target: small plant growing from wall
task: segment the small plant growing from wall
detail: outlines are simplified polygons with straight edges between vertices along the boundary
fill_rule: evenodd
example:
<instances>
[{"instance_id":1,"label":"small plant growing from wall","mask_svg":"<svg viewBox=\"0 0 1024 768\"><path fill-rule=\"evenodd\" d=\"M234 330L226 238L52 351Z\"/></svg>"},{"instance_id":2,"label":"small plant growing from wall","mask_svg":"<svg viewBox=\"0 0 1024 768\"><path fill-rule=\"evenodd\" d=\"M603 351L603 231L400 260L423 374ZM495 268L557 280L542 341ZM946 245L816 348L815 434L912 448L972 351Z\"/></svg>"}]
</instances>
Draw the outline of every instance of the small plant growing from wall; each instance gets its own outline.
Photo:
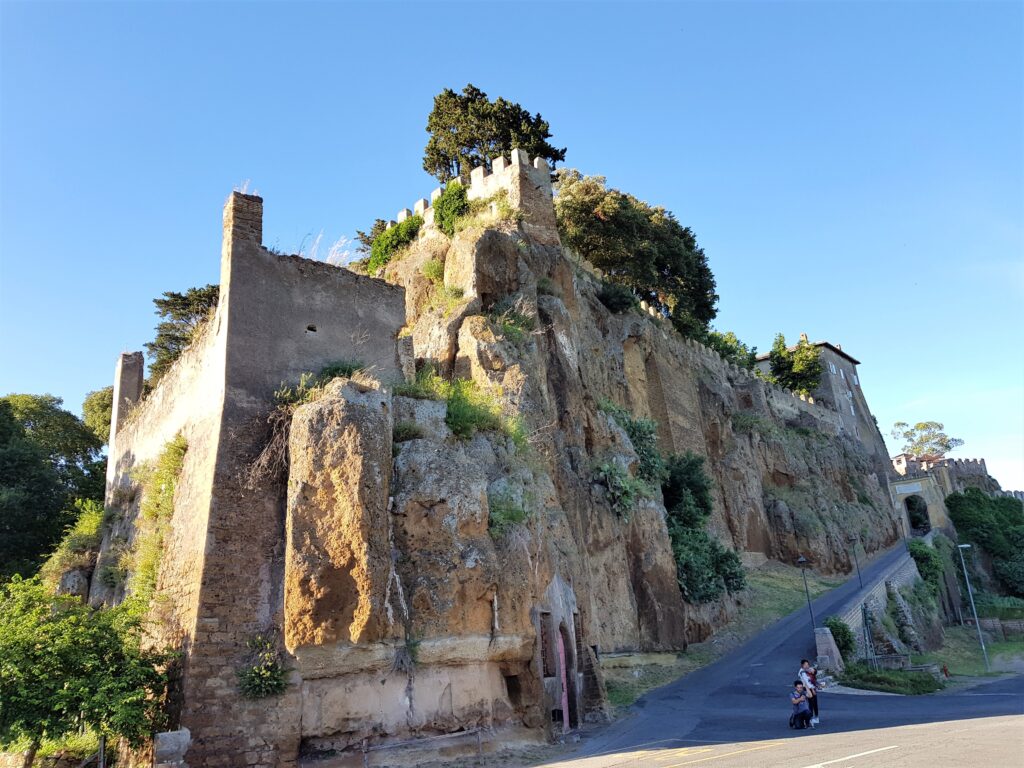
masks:
<instances>
[{"instance_id":1,"label":"small plant growing from wall","mask_svg":"<svg viewBox=\"0 0 1024 768\"><path fill-rule=\"evenodd\" d=\"M250 639L247 644L250 654L244 666L238 670L239 689L245 698L256 699L282 694L287 686L286 675L276 644L270 637L260 634Z\"/></svg>"},{"instance_id":2,"label":"small plant growing from wall","mask_svg":"<svg viewBox=\"0 0 1024 768\"><path fill-rule=\"evenodd\" d=\"M633 477L626 468L612 461L608 461L597 466L594 472L594 481L604 487L606 497L612 509L623 521L628 522L638 499L644 494L646 487L639 479Z\"/></svg>"},{"instance_id":3,"label":"small plant growing from wall","mask_svg":"<svg viewBox=\"0 0 1024 768\"><path fill-rule=\"evenodd\" d=\"M488 530L492 539L500 539L512 530L515 526L523 524L529 518L529 513L516 503L510 495L497 493L488 495L488 506L489 510L488 523Z\"/></svg>"}]
</instances>

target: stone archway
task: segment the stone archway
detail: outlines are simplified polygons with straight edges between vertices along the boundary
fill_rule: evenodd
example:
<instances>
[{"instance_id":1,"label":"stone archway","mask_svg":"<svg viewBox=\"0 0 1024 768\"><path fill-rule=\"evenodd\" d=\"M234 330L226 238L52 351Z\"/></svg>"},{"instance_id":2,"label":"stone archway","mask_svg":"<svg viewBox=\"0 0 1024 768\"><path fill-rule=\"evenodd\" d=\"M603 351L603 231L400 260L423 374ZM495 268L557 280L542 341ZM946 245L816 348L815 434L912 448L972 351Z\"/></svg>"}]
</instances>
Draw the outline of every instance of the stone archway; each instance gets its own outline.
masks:
<instances>
[{"instance_id":1,"label":"stone archway","mask_svg":"<svg viewBox=\"0 0 1024 768\"><path fill-rule=\"evenodd\" d=\"M944 494L935 479L929 476L922 476L889 482L889 488L894 510L901 519L905 535L910 536L912 528L908 513L907 499L915 496L921 499L925 506L929 528L948 530L952 528L944 501Z\"/></svg>"}]
</instances>

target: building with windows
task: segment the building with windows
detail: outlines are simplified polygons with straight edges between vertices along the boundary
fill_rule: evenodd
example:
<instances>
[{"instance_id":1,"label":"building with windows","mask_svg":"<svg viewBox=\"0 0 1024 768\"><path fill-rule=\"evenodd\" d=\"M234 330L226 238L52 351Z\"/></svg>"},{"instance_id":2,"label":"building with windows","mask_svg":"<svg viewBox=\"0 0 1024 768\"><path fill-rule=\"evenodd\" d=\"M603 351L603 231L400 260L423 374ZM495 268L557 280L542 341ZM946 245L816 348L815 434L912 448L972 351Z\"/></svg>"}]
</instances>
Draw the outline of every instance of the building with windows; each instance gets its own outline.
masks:
<instances>
[{"instance_id":1,"label":"building with windows","mask_svg":"<svg viewBox=\"0 0 1024 768\"><path fill-rule=\"evenodd\" d=\"M816 403L822 404L837 411L841 417L844 431L859 440L874 453L888 460L888 453L874 418L869 409L861 384L858 369L860 362L844 351L841 345L825 341L816 341L811 344L819 349L823 371L819 386L811 395ZM756 367L766 374L770 373L769 353L764 353L756 357ZM800 340L809 343L807 334L801 333Z\"/></svg>"}]
</instances>

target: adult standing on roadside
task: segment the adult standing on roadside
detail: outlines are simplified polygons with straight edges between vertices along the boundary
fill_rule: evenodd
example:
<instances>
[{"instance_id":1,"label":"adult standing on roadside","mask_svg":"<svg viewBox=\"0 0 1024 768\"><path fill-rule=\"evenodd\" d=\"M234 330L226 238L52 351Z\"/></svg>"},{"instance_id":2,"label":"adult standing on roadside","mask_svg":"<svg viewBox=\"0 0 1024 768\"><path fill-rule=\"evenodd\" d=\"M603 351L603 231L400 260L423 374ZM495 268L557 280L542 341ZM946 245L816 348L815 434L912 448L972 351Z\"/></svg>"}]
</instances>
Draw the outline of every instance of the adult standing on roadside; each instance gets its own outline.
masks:
<instances>
[{"instance_id":1,"label":"adult standing on roadside","mask_svg":"<svg viewBox=\"0 0 1024 768\"><path fill-rule=\"evenodd\" d=\"M812 667L808 659L802 659L800 669L798 673L800 680L804 683L807 699L811 714L811 724L816 726L819 722L819 710L818 699L819 699L816 675L816 669Z\"/></svg>"}]
</instances>

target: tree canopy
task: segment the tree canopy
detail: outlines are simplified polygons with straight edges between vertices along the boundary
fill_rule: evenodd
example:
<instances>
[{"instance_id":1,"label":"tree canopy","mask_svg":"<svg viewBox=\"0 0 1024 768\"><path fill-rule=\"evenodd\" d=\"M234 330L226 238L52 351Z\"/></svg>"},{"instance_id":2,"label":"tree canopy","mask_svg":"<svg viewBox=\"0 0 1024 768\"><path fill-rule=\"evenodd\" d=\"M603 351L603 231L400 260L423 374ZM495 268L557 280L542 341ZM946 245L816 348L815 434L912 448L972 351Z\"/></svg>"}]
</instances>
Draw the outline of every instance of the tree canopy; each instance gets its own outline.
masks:
<instances>
[{"instance_id":1,"label":"tree canopy","mask_svg":"<svg viewBox=\"0 0 1024 768\"><path fill-rule=\"evenodd\" d=\"M108 386L98 390L89 392L85 397L82 408L83 414L83 422L96 436L104 444L108 443L111 423L113 403L113 386Z\"/></svg>"},{"instance_id":2,"label":"tree canopy","mask_svg":"<svg viewBox=\"0 0 1024 768\"><path fill-rule=\"evenodd\" d=\"M156 335L153 342L146 343L145 347L150 358L150 382L154 383L169 370L171 366L193 339L199 329L211 316L217 305L220 286L209 284L200 288L190 288L183 293L166 291L161 298L155 299L156 313L162 320L156 327Z\"/></svg>"},{"instance_id":3,"label":"tree canopy","mask_svg":"<svg viewBox=\"0 0 1024 768\"><path fill-rule=\"evenodd\" d=\"M935 421L919 422L912 426L905 422L901 421L894 423L891 434L894 439L903 441L902 452L918 457L923 456L943 457L946 453L964 444L962 439L949 437L944 431L944 424Z\"/></svg>"},{"instance_id":4,"label":"tree canopy","mask_svg":"<svg viewBox=\"0 0 1024 768\"><path fill-rule=\"evenodd\" d=\"M800 393L809 394L819 386L823 368L820 358L820 350L802 338L792 350L788 348L783 333L777 333L769 357L771 379L783 387Z\"/></svg>"},{"instance_id":5,"label":"tree canopy","mask_svg":"<svg viewBox=\"0 0 1024 768\"><path fill-rule=\"evenodd\" d=\"M500 97L493 101L480 89L469 83L460 94L446 88L434 98L434 106L428 117L426 129L430 136L423 156L423 169L444 183L457 177L468 183L470 171L479 166L489 167L492 157L507 156L515 147L524 150L532 157L544 157L552 166L565 158L566 148L557 149L547 141L551 137L550 126L539 113L532 115L520 105Z\"/></svg>"},{"instance_id":6,"label":"tree canopy","mask_svg":"<svg viewBox=\"0 0 1024 768\"><path fill-rule=\"evenodd\" d=\"M52 594L37 578L26 580L16 577L0 587L0 744L28 738L33 752L43 738L58 738L86 725L101 733L123 737L136 746L149 736L160 721L160 707L166 690L166 677L160 668L168 661L166 655L139 650L139 621L117 609L93 611L76 598Z\"/></svg>"},{"instance_id":7,"label":"tree canopy","mask_svg":"<svg viewBox=\"0 0 1024 768\"><path fill-rule=\"evenodd\" d=\"M25 429L14 416L11 402L0 398L0 579L19 573L33 573L44 556L50 552L59 539L64 527L71 521L72 513L64 511L67 493L44 450L27 437Z\"/></svg>"},{"instance_id":8,"label":"tree canopy","mask_svg":"<svg viewBox=\"0 0 1024 768\"><path fill-rule=\"evenodd\" d=\"M65 503L69 508L75 498L102 500L105 480L105 460L101 457L102 442L79 417L63 408L63 399L52 395L12 394L1 399L10 405L12 417L24 428L25 437L37 446L45 455L56 476L65 489Z\"/></svg>"},{"instance_id":9,"label":"tree canopy","mask_svg":"<svg viewBox=\"0 0 1024 768\"><path fill-rule=\"evenodd\" d=\"M717 352L726 360L744 368L753 369L756 361L756 347L749 347L739 339L735 333L731 331L724 333L711 329L703 340L706 345Z\"/></svg>"},{"instance_id":10,"label":"tree canopy","mask_svg":"<svg viewBox=\"0 0 1024 768\"><path fill-rule=\"evenodd\" d=\"M944 499L951 519L961 540L980 546L991 557L993 569L1004 589L1017 597L1024 597L1024 502L1008 497L990 497L977 488L969 488L964 491L951 494Z\"/></svg>"},{"instance_id":11,"label":"tree canopy","mask_svg":"<svg viewBox=\"0 0 1024 768\"><path fill-rule=\"evenodd\" d=\"M661 207L655 207L633 196L607 186L603 177L581 175L578 171L562 169L558 175L555 210L563 242L606 273L610 281L626 285L639 297L668 315L678 330L686 336L702 338L711 320L716 316L718 296L715 292L715 279L692 230L681 225L672 213Z\"/></svg>"}]
</instances>

